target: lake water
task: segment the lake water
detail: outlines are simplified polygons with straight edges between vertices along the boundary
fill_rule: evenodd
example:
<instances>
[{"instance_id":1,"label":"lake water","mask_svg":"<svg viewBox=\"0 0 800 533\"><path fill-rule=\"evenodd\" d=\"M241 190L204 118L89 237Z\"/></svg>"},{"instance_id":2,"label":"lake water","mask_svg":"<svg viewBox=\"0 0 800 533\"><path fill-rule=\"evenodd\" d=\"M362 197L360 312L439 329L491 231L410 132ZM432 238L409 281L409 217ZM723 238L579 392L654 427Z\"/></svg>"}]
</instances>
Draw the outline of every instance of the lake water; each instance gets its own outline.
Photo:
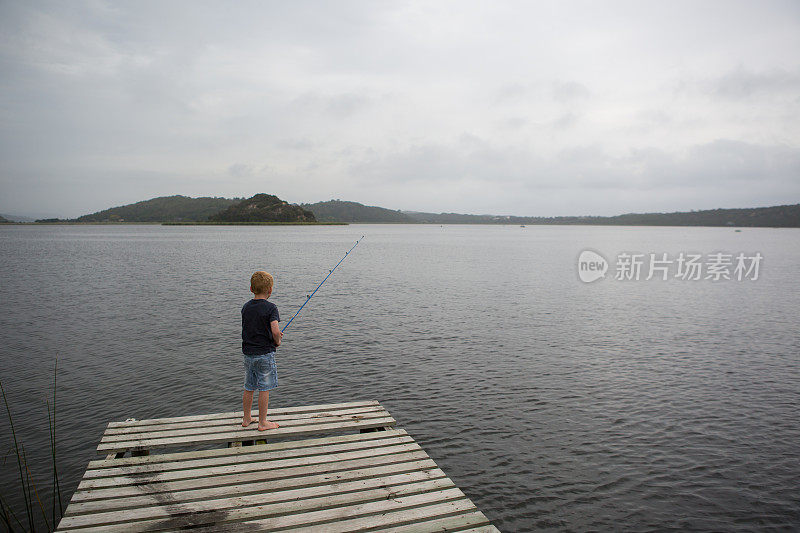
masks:
<instances>
[{"instance_id":1,"label":"lake water","mask_svg":"<svg viewBox=\"0 0 800 533\"><path fill-rule=\"evenodd\" d=\"M275 274L274 300L285 322L358 237L367 235L290 327L277 356L281 386L271 398L271 407L377 398L500 530L787 530L800 528L800 292L797 287L800 258L800 229L771 229L511 226L353 225L306 227L21 226L0 227L0 373L22 441L43 485L48 455L46 401L52 392L53 362L58 354L58 431L60 467L67 494L75 489L108 421L238 410L241 398L240 307L249 297L249 275L262 268ZM681 252L763 254L758 280L614 280L614 260L621 251L677 255ZM602 253L612 264L606 279L584 284L578 278L577 257L586 247ZM17 465L8 457L1 470L2 493L12 496ZM10 434L5 419L0 426L5 441Z\"/></svg>"}]
</instances>

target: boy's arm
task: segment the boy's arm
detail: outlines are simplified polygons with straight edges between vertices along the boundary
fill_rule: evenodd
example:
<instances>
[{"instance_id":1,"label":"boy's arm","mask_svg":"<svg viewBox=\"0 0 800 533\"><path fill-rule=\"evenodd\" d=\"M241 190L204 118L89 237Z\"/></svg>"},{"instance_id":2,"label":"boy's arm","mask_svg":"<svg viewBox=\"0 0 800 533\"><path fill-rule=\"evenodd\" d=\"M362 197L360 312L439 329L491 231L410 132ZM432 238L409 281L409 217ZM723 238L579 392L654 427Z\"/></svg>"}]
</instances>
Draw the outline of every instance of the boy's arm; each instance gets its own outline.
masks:
<instances>
[{"instance_id":1,"label":"boy's arm","mask_svg":"<svg viewBox=\"0 0 800 533\"><path fill-rule=\"evenodd\" d=\"M274 340L276 346L280 346L283 335L279 327L279 324L277 320L273 320L270 324L272 336Z\"/></svg>"}]
</instances>

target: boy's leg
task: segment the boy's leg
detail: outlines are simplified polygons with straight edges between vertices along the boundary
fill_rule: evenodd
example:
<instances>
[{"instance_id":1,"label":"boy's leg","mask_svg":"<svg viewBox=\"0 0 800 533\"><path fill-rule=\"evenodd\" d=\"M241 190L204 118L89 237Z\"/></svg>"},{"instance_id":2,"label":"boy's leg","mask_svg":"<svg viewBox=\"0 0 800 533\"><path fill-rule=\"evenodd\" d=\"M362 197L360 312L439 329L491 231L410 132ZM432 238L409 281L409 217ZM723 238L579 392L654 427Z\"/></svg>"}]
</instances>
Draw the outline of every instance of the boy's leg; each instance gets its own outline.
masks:
<instances>
[{"instance_id":1,"label":"boy's leg","mask_svg":"<svg viewBox=\"0 0 800 533\"><path fill-rule=\"evenodd\" d=\"M259 424L258 429L261 431L278 428L279 424L266 420L269 397L269 391L259 391L258 401L259 413Z\"/></svg>"},{"instance_id":2,"label":"boy's leg","mask_svg":"<svg viewBox=\"0 0 800 533\"><path fill-rule=\"evenodd\" d=\"M253 391L244 390L243 395L243 417L242 426L245 427L249 426L252 422L251 416L252 404L254 393Z\"/></svg>"}]
</instances>

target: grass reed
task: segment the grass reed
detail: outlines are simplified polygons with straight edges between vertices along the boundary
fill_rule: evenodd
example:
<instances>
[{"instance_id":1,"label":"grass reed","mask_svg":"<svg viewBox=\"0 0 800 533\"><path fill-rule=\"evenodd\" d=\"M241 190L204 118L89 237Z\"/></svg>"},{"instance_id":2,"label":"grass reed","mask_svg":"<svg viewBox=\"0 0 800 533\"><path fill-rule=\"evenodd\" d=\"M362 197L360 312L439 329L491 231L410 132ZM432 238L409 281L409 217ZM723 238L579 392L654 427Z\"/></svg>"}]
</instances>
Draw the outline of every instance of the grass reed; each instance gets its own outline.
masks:
<instances>
[{"instance_id":1,"label":"grass reed","mask_svg":"<svg viewBox=\"0 0 800 533\"><path fill-rule=\"evenodd\" d=\"M16 429L14 425L13 417L5 390L0 379L0 389L11 431L13 445L6 457L13 451L16 459L19 476L19 484L17 488L22 494L25 515L22 520L17 516L7 499L7 495L0 494L0 522L9 532L22 531L36 532L42 530L41 525L36 516L40 513L46 531L53 531L63 513L63 503L57 467L56 440L56 412L57 356L54 371L52 413L49 401L47 403L50 453L52 461L52 487L49 495L51 499L51 522L45 509L45 505L30 470L24 446L17 437Z\"/></svg>"}]
</instances>

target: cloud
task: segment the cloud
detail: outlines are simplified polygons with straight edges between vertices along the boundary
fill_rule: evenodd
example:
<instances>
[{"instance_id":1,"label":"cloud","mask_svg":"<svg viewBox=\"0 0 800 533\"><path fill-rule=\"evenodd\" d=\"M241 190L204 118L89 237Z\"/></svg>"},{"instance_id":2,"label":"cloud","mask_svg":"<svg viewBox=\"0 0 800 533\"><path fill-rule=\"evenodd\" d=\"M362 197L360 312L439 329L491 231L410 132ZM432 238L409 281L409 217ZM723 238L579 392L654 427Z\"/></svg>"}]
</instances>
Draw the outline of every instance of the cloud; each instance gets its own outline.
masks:
<instances>
[{"instance_id":1,"label":"cloud","mask_svg":"<svg viewBox=\"0 0 800 533\"><path fill-rule=\"evenodd\" d=\"M518 130L524 127L529 124L529 120L527 118L516 116L518 117L509 117L501 119L496 122L499 128L507 130Z\"/></svg>"},{"instance_id":2,"label":"cloud","mask_svg":"<svg viewBox=\"0 0 800 533\"><path fill-rule=\"evenodd\" d=\"M529 214L605 213L721 203L747 205L799 201L797 161L800 147L800 19L792 3L627 4L613 8L600 4L481 3L468 0L448 3L248 3L231 6L199 2L69 3L1 2L0 11L0 211L49 210L71 217L121 203L167 194L248 196L256 192L273 192L291 201L314 201L337 197L396 208Z\"/></svg>"},{"instance_id":3,"label":"cloud","mask_svg":"<svg viewBox=\"0 0 800 533\"><path fill-rule=\"evenodd\" d=\"M236 163L228 166L228 174L233 177L244 177L252 175L253 171L252 166L240 163Z\"/></svg>"},{"instance_id":4,"label":"cloud","mask_svg":"<svg viewBox=\"0 0 800 533\"><path fill-rule=\"evenodd\" d=\"M654 147L632 149L622 154L614 154L597 145L565 149L550 157L541 157L525 151L495 146L485 141L473 140L469 145L458 141L448 144L414 146L396 153L368 159L350 169L363 187L375 188L380 184L390 184L398 190L416 191L418 187L440 190L444 188L482 191L481 201L486 204L507 205L515 208L495 212L506 214L551 215L576 213L575 208L582 207L581 213L601 212L605 214L648 210L619 196L623 193L635 199L665 197L671 200L660 205L660 209L681 210L680 205L714 207L715 203L728 206L760 205L758 198L800 198L800 152L782 145L758 145L723 139L718 140L673 152ZM570 197L571 205L557 208L535 201L543 195ZM395 204L404 195L394 196Z\"/></svg>"},{"instance_id":5,"label":"cloud","mask_svg":"<svg viewBox=\"0 0 800 533\"><path fill-rule=\"evenodd\" d=\"M501 86L495 91L494 100L499 103L521 101L533 95L536 87L520 83L512 83Z\"/></svg>"},{"instance_id":6,"label":"cloud","mask_svg":"<svg viewBox=\"0 0 800 533\"><path fill-rule=\"evenodd\" d=\"M566 129L576 125L579 120L579 114L568 112L561 115L552 122L553 128L559 130Z\"/></svg>"},{"instance_id":7,"label":"cloud","mask_svg":"<svg viewBox=\"0 0 800 533\"><path fill-rule=\"evenodd\" d=\"M557 81L552 84L553 97L556 101L563 102L569 102L584 99L589 97L591 93L587 87L581 83L574 81Z\"/></svg>"},{"instance_id":8,"label":"cloud","mask_svg":"<svg viewBox=\"0 0 800 533\"><path fill-rule=\"evenodd\" d=\"M293 100L292 105L295 112L305 114L316 114L323 113L337 119L346 119L365 109L370 103L370 98L364 95L350 93L327 95L311 93L301 95Z\"/></svg>"},{"instance_id":9,"label":"cloud","mask_svg":"<svg viewBox=\"0 0 800 533\"><path fill-rule=\"evenodd\" d=\"M776 95L792 97L796 102L800 95L800 69L790 71L782 68L776 68L760 72L756 72L744 68L740 67L719 77L711 83L711 88L714 94L726 98L745 98L769 96Z\"/></svg>"},{"instance_id":10,"label":"cloud","mask_svg":"<svg viewBox=\"0 0 800 533\"><path fill-rule=\"evenodd\" d=\"M294 138L290 139L281 139L277 141L276 145L279 149L286 150L308 151L315 147L315 143L305 138Z\"/></svg>"}]
</instances>

